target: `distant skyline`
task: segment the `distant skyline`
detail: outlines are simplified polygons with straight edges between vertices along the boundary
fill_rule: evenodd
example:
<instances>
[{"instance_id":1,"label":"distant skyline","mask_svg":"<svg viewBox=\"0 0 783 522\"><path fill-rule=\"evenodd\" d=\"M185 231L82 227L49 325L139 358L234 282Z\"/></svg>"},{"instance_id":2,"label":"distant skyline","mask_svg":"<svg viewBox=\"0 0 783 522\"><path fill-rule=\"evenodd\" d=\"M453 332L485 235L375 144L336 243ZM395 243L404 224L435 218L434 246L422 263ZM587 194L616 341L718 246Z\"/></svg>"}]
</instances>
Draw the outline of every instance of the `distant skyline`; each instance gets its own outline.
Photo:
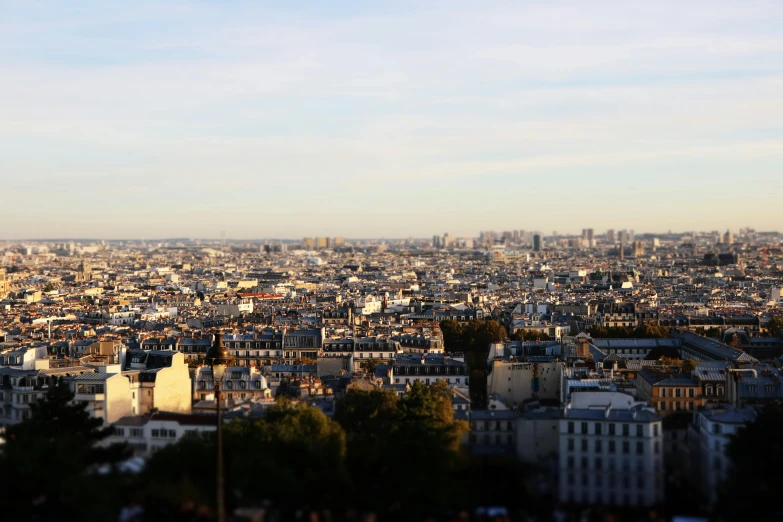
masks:
<instances>
[{"instance_id":1,"label":"distant skyline","mask_svg":"<svg viewBox=\"0 0 783 522\"><path fill-rule=\"evenodd\" d=\"M218 237L223 229L229 239L318 236L387 237L476 236L481 229L577 233L582 229L634 229L636 233L693 230L778 230L783 222L783 2L669 1L639 3L498 1L261 2L255 1L25 2L0 0L0 115L0 235L7 239L69 237L114 238Z\"/></svg>"}]
</instances>

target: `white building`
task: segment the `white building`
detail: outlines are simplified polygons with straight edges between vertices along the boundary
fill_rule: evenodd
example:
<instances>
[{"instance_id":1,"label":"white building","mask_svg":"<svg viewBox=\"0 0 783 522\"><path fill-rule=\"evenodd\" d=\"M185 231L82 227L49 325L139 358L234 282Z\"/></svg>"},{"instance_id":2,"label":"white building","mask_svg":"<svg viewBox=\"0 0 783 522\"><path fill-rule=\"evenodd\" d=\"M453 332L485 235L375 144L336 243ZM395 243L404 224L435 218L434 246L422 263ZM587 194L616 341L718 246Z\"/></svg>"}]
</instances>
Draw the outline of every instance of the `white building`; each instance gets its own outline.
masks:
<instances>
[{"instance_id":1,"label":"white building","mask_svg":"<svg viewBox=\"0 0 783 522\"><path fill-rule=\"evenodd\" d=\"M713 505L718 499L719 486L725 479L730 466L730 462L726 454L726 447L731 436L747 423L754 421L756 416L754 410L750 408L736 408L730 407L696 411L692 423L689 427L688 440L688 449L690 456L690 463L691 480L693 484L700 488L705 497Z\"/></svg>"},{"instance_id":2,"label":"white building","mask_svg":"<svg viewBox=\"0 0 783 522\"><path fill-rule=\"evenodd\" d=\"M628 395L617 392L579 392L565 408L559 423L559 496L560 502L621 506L652 506L662 503L664 498L663 439L661 421L653 409L629 399Z\"/></svg>"},{"instance_id":3,"label":"white building","mask_svg":"<svg viewBox=\"0 0 783 522\"><path fill-rule=\"evenodd\" d=\"M154 409L178 413L191 413L191 379L183 354L171 351L158 351L128 350L123 364L108 364L96 367L94 373L83 373L72 378L71 383L72 390L75 394L74 400L86 402L88 411L95 417L101 417L106 422L112 423L125 416L146 414Z\"/></svg>"},{"instance_id":4,"label":"white building","mask_svg":"<svg viewBox=\"0 0 783 522\"><path fill-rule=\"evenodd\" d=\"M206 436L216 431L216 417L207 415L185 414L177 414L165 412L153 412L148 415L142 416L129 416L119 419L113 424L115 432L105 440L105 445L127 442L137 456L144 457L161 448L179 441L183 436Z\"/></svg>"}]
</instances>

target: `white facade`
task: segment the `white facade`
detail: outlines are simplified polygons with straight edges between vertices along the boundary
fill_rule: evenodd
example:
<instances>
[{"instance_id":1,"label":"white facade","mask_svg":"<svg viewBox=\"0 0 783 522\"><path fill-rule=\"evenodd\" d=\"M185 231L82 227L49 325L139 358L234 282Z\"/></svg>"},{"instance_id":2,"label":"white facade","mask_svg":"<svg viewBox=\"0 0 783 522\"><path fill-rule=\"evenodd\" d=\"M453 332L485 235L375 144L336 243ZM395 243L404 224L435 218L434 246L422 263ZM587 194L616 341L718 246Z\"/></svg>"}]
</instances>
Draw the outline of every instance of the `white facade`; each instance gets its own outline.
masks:
<instances>
[{"instance_id":1,"label":"white facade","mask_svg":"<svg viewBox=\"0 0 783 522\"><path fill-rule=\"evenodd\" d=\"M662 503L664 498L663 437L660 419L652 409L637 405L624 409L617 406L623 404L622 400L609 399L608 395L618 392L582 392L592 397L580 397L580 403L584 405L586 399L593 406L581 408L566 407L559 423L559 496L560 502L622 506L652 506Z\"/></svg>"},{"instance_id":2,"label":"white facade","mask_svg":"<svg viewBox=\"0 0 783 522\"><path fill-rule=\"evenodd\" d=\"M109 444L127 442L137 456L146 457L158 449L177 442L184 436L206 436L216 431L216 420L215 416L197 415L175 415L164 413L154 413L147 417L125 417L114 423L115 433L106 439L105 444Z\"/></svg>"}]
</instances>

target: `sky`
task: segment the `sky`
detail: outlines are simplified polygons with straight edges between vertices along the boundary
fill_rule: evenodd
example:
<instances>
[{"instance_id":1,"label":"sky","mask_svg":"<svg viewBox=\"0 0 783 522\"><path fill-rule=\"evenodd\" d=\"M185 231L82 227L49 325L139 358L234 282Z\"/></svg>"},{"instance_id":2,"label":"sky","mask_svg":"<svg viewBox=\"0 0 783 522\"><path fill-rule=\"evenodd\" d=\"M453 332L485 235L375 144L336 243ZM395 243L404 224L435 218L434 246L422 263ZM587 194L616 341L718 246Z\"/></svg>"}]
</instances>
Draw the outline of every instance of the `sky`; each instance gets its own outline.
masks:
<instances>
[{"instance_id":1,"label":"sky","mask_svg":"<svg viewBox=\"0 0 783 522\"><path fill-rule=\"evenodd\" d=\"M434 0L273 2L224 0L133 2L0 0L0 238L162 238L166 237L241 238L325 236L382 237L475 236L481 230L541 230L544 234L627 228L640 232L737 229L782 230L783 218L783 1L620 1Z\"/></svg>"}]
</instances>

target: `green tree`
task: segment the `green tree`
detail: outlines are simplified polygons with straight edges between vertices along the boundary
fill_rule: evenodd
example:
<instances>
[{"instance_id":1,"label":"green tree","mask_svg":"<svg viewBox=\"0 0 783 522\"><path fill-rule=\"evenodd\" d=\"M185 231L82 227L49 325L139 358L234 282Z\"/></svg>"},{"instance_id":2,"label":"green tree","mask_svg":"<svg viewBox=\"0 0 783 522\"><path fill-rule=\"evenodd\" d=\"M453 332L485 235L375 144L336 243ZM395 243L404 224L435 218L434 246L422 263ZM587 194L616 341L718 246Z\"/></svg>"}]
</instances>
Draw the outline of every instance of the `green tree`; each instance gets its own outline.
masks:
<instances>
[{"instance_id":1,"label":"green tree","mask_svg":"<svg viewBox=\"0 0 783 522\"><path fill-rule=\"evenodd\" d=\"M688 373L693 372L696 368L696 363L691 359L686 359L682 361L680 365L683 372Z\"/></svg>"},{"instance_id":2,"label":"green tree","mask_svg":"<svg viewBox=\"0 0 783 522\"><path fill-rule=\"evenodd\" d=\"M368 359L361 363L361 367L364 369L365 373L374 376L377 368L377 366L382 362L378 359Z\"/></svg>"},{"instance_id":3,"label":"green tree","mask_svg":"<svg viewBox=\"0 0 783 522\"><path fill-rule=\"evenodd\" d=\"M731 461L731 467L727 474L727 481L723 484L717 511L731 520L746 520L748 514L746 506L753 506L753 518L757 520L783 520L783 510L779 501L780 491L783 491L783 476L780 472L783 462L783 452L781 452L780 434L783 429L783 405L779 402L765 406L760 412L754 422L748 424L731 437L726 449L727 454ZM740 506L736 501L739 497L743 500Z\"/></svg>"},{"instance_id":4,"label":"green tree","mask_svg":"<svg viewBox=\"0 0 783 522\"><path fill-rule=\"evenodd\" d=\"M56 289L56 288L52 282L48 282L44 288L43 291L46 292L50 292Z\"/></svg>"},{"instance_id":5,"label":"green tree","mask_svg":"<svg viewBox=\"0 0 783 522\"><path fill-rule=\"evenodd\" d=\"M779 317L773 317L769 322L767 326L770 335L774 337L779 337L783 336L783 318Z\"/></svg>"},{"instance_id":6,"label":"green tree","mask_svg":"<svg viewBox=\"0 0 783 522\"><path fill-rule=\"evenodd\" d=\"M391 392L350 390L338 404L335 418L346 431L348 443L347 464L357 491L357 500L376 510L393 511L404 506L406 510L429 509L447 505L452 493L447 487L431 487L435 484L443 485L449 482L463 463L460 452L460 441L467 428L464 422L454 420L449 388L441 381L432 386L425 386L417 381L402 399ZM427 474L410 473L404 462L427 462Z\"/></svg>"},{"instance_id":7,"label":"green tree","mask_svg":"<svg viewBox=\"0 0 783 522\"><path fill-rule=\"evenodd\" d=\"M448 319L438 323L443 337L445 349L450 352L460 351L464 351L463 342L463 329L461 324L454 320Z\"/></svg>"},{"instance_id":8,"label":"green tree","mask_svg":"<svg viewBox=\"0 0 783 522\"><path fill-rule=\"evenodd\" d=\"M84 403L73 401L73 394L66 383L59 382L49 387L45 398L31 404L31 418L7 428L3 435L4 443L0 448L0 496L3 500L4 514L10 520L29 519L36 510L40 519L57 514L64 519L98 519L107 515L110 508L107 504L118 491L105 490L104 486L116 485L123 479L113 472L99 479L94 475L101 466L116 464L130 457L130 451L126 445L99 445L114 431L111 426L104 427L102 419L91 417Z\"/></svg>"},{"instance_id":9,"label":"green tree","mask_svg":"<svg viewBox=\"0 0 783 522\"><path fill-rule=\"evenodd\" d=\"M270 498L277 506L287 508L306 504L335 508L350 490L350 482L345 470L346 440L345 433L339 425L324 415L319 409L282 398L259 419L238 419L224 426L225 477L227 490L235 495L230 504L253 504ZM170 445L156 452L147 462L142 482L148 485L147 496L160 505L176 505L186 500L213 505L215 482L215 463L216 447L214 438L185 437L176 444Z\"/></svg>"}]
</instances>

